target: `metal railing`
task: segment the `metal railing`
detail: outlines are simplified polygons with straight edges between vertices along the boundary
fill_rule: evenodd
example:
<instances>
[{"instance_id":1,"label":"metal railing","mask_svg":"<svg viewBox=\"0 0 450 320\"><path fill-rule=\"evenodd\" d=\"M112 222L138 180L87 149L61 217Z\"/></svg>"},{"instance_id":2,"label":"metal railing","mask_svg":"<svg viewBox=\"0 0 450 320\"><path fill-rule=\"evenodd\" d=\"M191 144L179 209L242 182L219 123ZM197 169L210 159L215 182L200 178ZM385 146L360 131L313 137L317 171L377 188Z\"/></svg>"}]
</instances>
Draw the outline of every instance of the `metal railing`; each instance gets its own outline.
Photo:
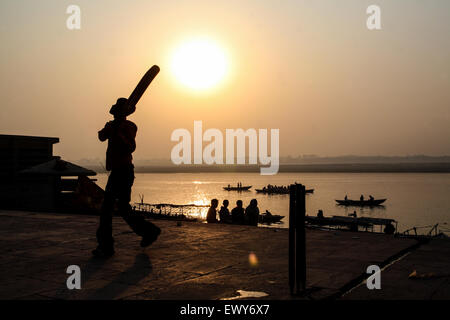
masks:
<instances>
[{"instance_id":1,"label":"metal railing","mask_svg":"<svg viewBox=\"0 0 450 320\"><path fill-rule=\"evenodd\" d=\"M402 235L409 236L422 236L431 237L440 235L441 233L438 229L439 223L436 223L438 224L425 226L415 227L405 230L402 234ZM431 228L429 231L421 234L418 233L418 230L423 229L428 229L426 228ZM412 235L412 231L414 232ZM433 234L434 231L434 236Z\"/></svg>"}]
</instances>

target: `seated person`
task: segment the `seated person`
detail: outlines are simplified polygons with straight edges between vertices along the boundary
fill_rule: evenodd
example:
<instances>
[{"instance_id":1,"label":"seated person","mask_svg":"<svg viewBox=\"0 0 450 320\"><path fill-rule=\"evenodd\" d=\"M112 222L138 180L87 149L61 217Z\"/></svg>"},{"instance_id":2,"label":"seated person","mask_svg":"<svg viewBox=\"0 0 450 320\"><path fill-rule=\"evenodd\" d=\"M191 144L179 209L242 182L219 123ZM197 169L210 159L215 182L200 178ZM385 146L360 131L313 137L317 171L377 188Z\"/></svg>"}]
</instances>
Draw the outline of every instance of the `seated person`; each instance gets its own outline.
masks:
<instances>
[{"instance_id":1,"label":"seated person","mask_svg":"<svg viewBox=\"0 0 450 320\"><path fill-rule=\"evenodd\" d=\"M259 215L259 209L257 206L257 201L256 199L252 199L250 202L249 206L246 208L245 212L245 216L247 224L254 226L256 226L258 225Z\"/></svg>"},{"instance_id":2,"label":"seated person","mask_svg":"<svg viewBox=\"0 0 450 320\"><path fill-rule=\"evenodd\" d=\"M322 210L318 210L317 217L317 218L321 219L324 218L323 211Z\"/></svg>"},{"instance_id":3,"label":"seated person","mask_svg":"<svg viewBox=\"0 0 450 320\"><path fill-rule=\"evenodd\" d=\"M224 199L223 204L219 211L220 222L223 223L231 223L231 216L228 208L229 202L228 200L225 200Z\"/></svg>"},{"instance_id":4,"label":"seated person","mask_svg":"<svg viewBox=\"0 0 450 320\"><path fill-rule=\"evenodd\" d=\"M386 225L384 229L384 233L389 234L394 234L395 230L395 227L391 224L393 223L390 223Z\"/></svg>"},{"instance_id":5,"label":"seated person","mask_svg":"<svg viewBox=\"0 0 450 320\"><path fill-rule=\"evenodd\" d=\"M212 199L211 201L211 205L208 211L206 219L208 223L215 223L217 222L216 215L216 210L218 206L218 200L216 199Z\"/></svg>"},{"instance_id":6,"label":"seated person","mask_svg":"<svg viewBox=\"0 0 450 320\"><path fill-rule=\"evenodd\" d=\"M237 200L236 203L236 207L232 209L231 213L232 221L233 224L244 224L245 220L244 219L244 213L243 204L242 200Z\"/></svg>"}]
</instances>

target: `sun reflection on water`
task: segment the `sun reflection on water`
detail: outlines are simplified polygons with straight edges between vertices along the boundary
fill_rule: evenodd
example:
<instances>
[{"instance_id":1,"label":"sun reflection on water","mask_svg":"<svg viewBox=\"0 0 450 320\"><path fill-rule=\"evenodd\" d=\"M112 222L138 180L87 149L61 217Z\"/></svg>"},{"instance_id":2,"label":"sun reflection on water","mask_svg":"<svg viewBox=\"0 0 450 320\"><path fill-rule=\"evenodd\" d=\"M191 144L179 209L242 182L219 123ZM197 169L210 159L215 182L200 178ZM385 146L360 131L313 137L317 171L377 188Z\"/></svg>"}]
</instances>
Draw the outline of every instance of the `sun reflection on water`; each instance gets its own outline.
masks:
<instances>
[{"instance_id":1,"label":"sun reflection on water","mask_svg":"<svg viewBox=\"0 0 450 320\"><path fill-rule=\"evenodd\" d=\"M208 205L209 203L208 199L206 198L205 194L201 193L197 193L192 203L196 205ZM203 208L198 208L197 212L191 215L201 219L206 219L206 217L208 209L207 207Z\"/></svg>"}]
</instances>

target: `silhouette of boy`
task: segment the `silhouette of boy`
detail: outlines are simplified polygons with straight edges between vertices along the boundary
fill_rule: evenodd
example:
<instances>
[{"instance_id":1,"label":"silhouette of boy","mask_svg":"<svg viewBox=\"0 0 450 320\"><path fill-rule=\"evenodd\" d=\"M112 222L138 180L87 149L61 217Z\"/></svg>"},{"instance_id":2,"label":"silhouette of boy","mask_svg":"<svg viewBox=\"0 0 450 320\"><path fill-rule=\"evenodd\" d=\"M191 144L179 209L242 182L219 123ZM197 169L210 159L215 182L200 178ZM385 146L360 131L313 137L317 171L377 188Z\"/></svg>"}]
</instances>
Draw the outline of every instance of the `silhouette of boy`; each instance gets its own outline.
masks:
<instances>
[{"instance_id":1,"label":"silhouette of boy","mask_svg":"<svg viewBox=\"0 0 450 320\"><path fill-rule=\"evenodd\" d=\"M220 222L223 223L231 223L231 217L229 209L228 210L229 201L225 199L224 201L223 199L223 204L219 212Z\"/></svg>"},{"instance_id":2,"label":"silhouette of boy","mask_svg":"<svg viewBox=\"0 0 450 320\"><path fill-rule=\"evenodd\" d=\"M245 219L248 225L257 226L259 218L259 209L257 206L257 201L256 199L252 199L247 207L245 211Z\"/></svg>"},{"instance_id":3,"label":"silhouette of boy","mask_svg":"<svg viewBox=\"0 0 450 320\"><path fill-rule=\"evenodd\" d=\"M103 257L108 257L114 255L114 240L112 236L112 218L115 201L118 200L118 209L122 217L135 233L142 236L141 246L146 247L156 240L161 231L158 227L146 220L141 216L134 215L130 206L131 194L131 190L134 180L134 166L132 162L132 154L136 148L135 138L137 131L137 126L125 118L135 110L135 106L129 106L127 98L119 98L114 106L112 106L110 113L114 116L114 120L107 122L104 128L97 133L100 141L104 141L108 140L108 146L106 154L106 167L107 171L111 171L105 190L105 194L100 216L100 223L96 234L98 243L98 247L92 252L94 256Z\"/></svg>"},{"instance_id":4,"label":"silhouette of boy","mask_svg":"<svg viewBox=\"0 0 450 320\"><path fill-rule=\"evenodd\" d=\"M245 223L245 219L244 212L243 204L242 200L237 200L236 203L236 207L232 209L231 213L232 219L232 223L235 224L243 224Z\"/></svg>"},{"instance_id":5,"label":"silhouette of boy","mask_svg":"<svg viewBox=\"0 0 450 320\"><path fill-rule=\"evenodd\" d=\"M210 223L214 223L218 222L216 216L216 210L218 206L219 203L217 199L212 199L211 201L211 205L207 213L207 222Z\"/></svg>"}]
</instances>

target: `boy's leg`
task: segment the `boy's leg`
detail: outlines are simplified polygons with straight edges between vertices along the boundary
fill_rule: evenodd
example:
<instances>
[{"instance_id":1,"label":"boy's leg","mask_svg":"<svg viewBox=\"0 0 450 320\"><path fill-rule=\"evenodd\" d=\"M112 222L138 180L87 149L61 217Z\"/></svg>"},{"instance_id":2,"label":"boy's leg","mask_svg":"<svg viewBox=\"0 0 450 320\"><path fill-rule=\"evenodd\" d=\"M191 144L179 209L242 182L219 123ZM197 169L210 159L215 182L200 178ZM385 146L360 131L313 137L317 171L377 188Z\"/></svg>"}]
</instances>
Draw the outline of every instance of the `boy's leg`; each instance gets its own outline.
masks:
<instances>
[{"instance_id":1,"label":"boy's leg","mask_svg":"<svg viewBox=\"0 0 450 320\"><path fill-rule=\"evenodd\" d=\"M132 168L127 170L121 171L120 180L120 188L118 196L119 201L118 204L120 213L122 217L127 223L135 233L143 237L147 237L152 236L156 234L159 235L160 229L152 223L144 219L144 217L133 214L132 209L130 204L131 198L131 190L134 180L134 171Z\"/></svg>"},{"instance_id":2,"label":"boy's leg","mask_svg":"<svg viewBox=\"0 0 450 320\"><path fill-rule=\"evenodd\" d=\"M111 173L108 179L107 185L105 189L105 193L100 215L100 222L97 231L96 235L98 243L98 248L106 253L114 253L114 240L112 236L112 218L114 206L115 198L114 186L115 182L115 177L114 173Z\"/></svg>"}]
</instances>

